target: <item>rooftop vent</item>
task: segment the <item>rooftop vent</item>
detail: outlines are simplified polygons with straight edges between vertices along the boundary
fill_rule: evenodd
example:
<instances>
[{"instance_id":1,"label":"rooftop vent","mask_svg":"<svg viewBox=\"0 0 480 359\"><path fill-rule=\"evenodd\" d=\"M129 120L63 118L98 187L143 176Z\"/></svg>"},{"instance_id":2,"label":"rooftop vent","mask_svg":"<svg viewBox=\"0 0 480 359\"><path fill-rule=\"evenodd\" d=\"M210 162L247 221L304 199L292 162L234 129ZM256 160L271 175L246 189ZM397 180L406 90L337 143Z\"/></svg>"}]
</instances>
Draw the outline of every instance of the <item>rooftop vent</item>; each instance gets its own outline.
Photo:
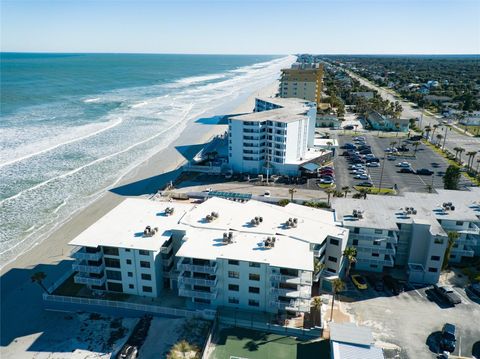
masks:
<instances>
[{"instance_id":1,"label":"rooftop vent","mask_svg":"<svg viewBox=\"0 0 480 359\"><path fill-rule=\"evenodd\" d=\"M263 241L264 247L270 249L270 248L274 248L276 240L276 237L272 236L273 237L268 237Z\"/></svg>"},{"instance_id":2,"label":"rooftop vent","mask_svg":"<svg viewBox=\"0 0 480 359\"><path fill-rule=\"evenodd\" d=\"M364 211L360 210L353 209L355 210L352 211L352 215L354 218L361 219L363 218Z\"/></svg>"},{"instance_id":3,"label":"rooftop vent","mask_svg":"<svg viewBox=\"0 0 480 359\"><path fill-rule=\"evenodd\" d=\"M407 215L415 215L417 214L417 210L413 207L405 207L405 209L404 214Z\"/></svg>"},{"instance_id":4,"label":"rooftop vent","mask_svg":"<svg viewBox=\"0 0 480 359\"><path fill-rule=\"evenodd\" d=\"M233 232L224 232L223 235L222 243L225 244L229 244L233 243Z\"/></svg>"},{"instance_id":5,"label":"rooftop vent","mask_svg":"<svg viewBox=\"0 0 480 359\"><path fill-rule=\"evenodd\" d=\"M158 227L156 227L152 229L151 226L146 226L146 227L143 232L143 236L146 237L151 237L155 235L158 231Z\"/></svg>"},{"instance_id":6,"label":"rooftop vent","mask_svg":"<svg viewBox=\"0 0 480 359\"><path fill-rule=\"evenodd\" d=\"M251 219L250 223L251 225L256 227L257 226L261 223L263 222L263 217L259 216L257 216L252 219Z\"/></svg>"},{"instance_id":7,"label":"rooftop vent","mask_svg":"<svg viewBox=\"0 0 480 359\"><path fill-rule=\"evenodd\" d=\"M211 222L217 219L218 219L219 215L218 212L211 212L211 214L209 214L205 217L206 221L210 223Z\"/></svg>"},{"instance_id":8,"label":"rooftop vent","mask_svg":"<svg viewBox=\"0 0 480 359\"><path fill-rule=\"evenodd\" d=\"M173 215L174 211L174 207L167 207L165 210L165 214L168 216Z\"/></svg>"},{"instance_id":9,"label":"rooftop vent","mask_svg":"<svg viewBox=\"0 0 480 359\"><path fill-rule=\"evenodd\" d=\"M449 210L453 211L455 210L455 206L451 203L453 202L444 202L442 205L442 206L445 211L449 211Z\"/></svg>"},{"instance_id":10,"label":"rooftop vent","mask_svg":"<svg viewBox=\"0 0 480 359\"><path fill-rule=\"evenodd\" d=\"M285 227L288 228L296 228L298 225L298 218L289 218L285 223Z\"/></svg>"}]
</instances>

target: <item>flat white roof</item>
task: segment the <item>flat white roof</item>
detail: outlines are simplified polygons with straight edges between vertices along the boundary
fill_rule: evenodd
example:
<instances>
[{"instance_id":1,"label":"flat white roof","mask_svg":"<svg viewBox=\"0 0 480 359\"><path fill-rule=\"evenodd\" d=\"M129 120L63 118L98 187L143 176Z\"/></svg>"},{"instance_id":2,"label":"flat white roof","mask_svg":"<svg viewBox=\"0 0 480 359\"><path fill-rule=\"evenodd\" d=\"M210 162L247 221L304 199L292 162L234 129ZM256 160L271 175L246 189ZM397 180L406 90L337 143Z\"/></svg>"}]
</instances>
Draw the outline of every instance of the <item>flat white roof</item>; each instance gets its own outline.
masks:
<instances>
[{"instance_id":1,"label":"flat white roof","mask_svg":"<svg viewBox=\"0 0 480 359\"><path fill-rule=\"evenodd\" d=\"M372 346L370 347L365 347L332 341L332 345L333 359L384 359L383 350L380 348Z\"/></svg>"},{"instance_id":2,"label":"flat white roof","mask_svg":"<svg viewBox=\"0 0 480 359\"><path fill-rule=\"evenodd\" d=\"M71 245L92 247L105 246L146 250L153 251L158 251L163 244L170 238L172 229L182 229L178 224L180 219L186 212L192 208L192 204L156 202L144 199L128 198L121 203L80 234L69 243ZM158 233L151 237L144 237L143 232L146 226L159 227ZM164 212L166 207L175 207L173 215L166 216Z\"/></svg>"}]
</instances>

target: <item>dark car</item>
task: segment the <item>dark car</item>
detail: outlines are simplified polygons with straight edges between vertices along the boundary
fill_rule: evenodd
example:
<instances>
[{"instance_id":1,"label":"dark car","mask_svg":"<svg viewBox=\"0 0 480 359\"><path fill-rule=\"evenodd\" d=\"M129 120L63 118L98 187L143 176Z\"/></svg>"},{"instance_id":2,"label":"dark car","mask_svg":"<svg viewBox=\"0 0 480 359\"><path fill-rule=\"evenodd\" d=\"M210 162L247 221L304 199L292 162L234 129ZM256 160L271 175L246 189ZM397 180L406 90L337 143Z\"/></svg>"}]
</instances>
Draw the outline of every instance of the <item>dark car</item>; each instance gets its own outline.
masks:
<instances>
[{"instance_id":1,"label":"dark car","mask_svg":"<svg viewBox=\"0 0 480 359\"><path fill-rule=\"evenodd\" d=\"M361 182L357 184L359 185L357 186L366 187L373 187L373 183L371 182Z\"/></svg>"},{"instance_id":2,"label":"dark car","mask_svg":"<svg viewBox=\"0 0 480 359\"><path fill-rule=\"evenodd\" d=\"M445 323L442 329L442 336L440 342L440 346L442 350L445 350L449 352L453 352L455 350L456 344L456 329L455 325L449 323Z\"/></svg>"},{"instance_id":3,"label":"dark car","mask_svg":"<svg viewBox=\"0 0 480 359\"><path fill-rule=\"evenodd\" d=\"M376 158L367 158L366 161L367 163L374 162L380 162L380 161L379 159L375 157Z\"/></svg>"},{"instance_id":4,"label":"dark car","mask_svg":"<svg viewBox=\"0 0 480 359\"><path fill-rule=\"evenodd\" d=\"M407 167L409 168L401 168L399 171L399 173L415 173L415 171L411 168Z\"/></svg>"},{"instance_id":5,"label":"dark car","mask_svg":"<svg viewBox=\"0 0 480 359\"><path fill-rule=\"evenodd\" d=\"M401 293L402 291L402 287L396 279L389 275L385 275L383 279L385 286L395 295L397 295Z\"/></svg>"},{"instance_id":6,"label":"dark car","mask_svg":"<svg viewBox=\"0 0 480 359\"><path fill-rule=\"evenodd\" d=\"M479 297L480 297L480 283L475 283L477 284L472 284L467 288L470 292Z\"/></svg>"},{"instance_id":7,"label":"dark car","mask_svg":"<svg viewBox=\"0 0 480 359\"><path fill-rule=\"evenodd\" d=\"M454 306L461 303L461 300L459 296L455 293L451 287L443 286L438 286L436 283L433 287L434 292L438 294L443 300L453 306Z\"/></svg>"},{"instance_id":8,"label":"dark car","mask_svg":"<svg viewBox=\"0 0 480 359\"><path fill-rule=\"evenodd\" d=\"M410 139L412 141L419 141L423 138L422 137L421 135L414 135L416 136L411 136Z\"/></svg>"},{"instance_id":9,"label":"dark car","mask_svg":"<svg viewBox=\"0 0 480 359\"><path fill-rule=\"evenodd\" d=\"M369 275L367 278L373 288L377 291L383 291L384 289L384 283L380 277L373 275Z\"/></svg>"},{"instance_id":10,"label":"dark car","mask_svg":"<svg viewBox=\"0 0 480 359\"><path fill-rule=\"evenodd\" d=\"M425 175L429 176L433 174L434 172L428 169L424 168L417 170L416 173L418 175Z\"/></svg>"},{"instance_id":11,"label":"dark car","mask_svg":"<svg viewBox=\"0 0 480 359\"><path fill-rule=\"evenodd\" d=\"M357 147L357 146L351 143L347 143L345 144L340 148L345 149L356 149Z\"/></svg>"},{"instance_id":12,"label":"dark car","mask_svg":"<svg viewBox=\"0 0 480 359\"><path fill-rule=\"evenodd\" d=\"M347 125L343 127L343 129L348 130L353 130L354 128L354 126L352 125Z\"/></svg>"}]
</instances>

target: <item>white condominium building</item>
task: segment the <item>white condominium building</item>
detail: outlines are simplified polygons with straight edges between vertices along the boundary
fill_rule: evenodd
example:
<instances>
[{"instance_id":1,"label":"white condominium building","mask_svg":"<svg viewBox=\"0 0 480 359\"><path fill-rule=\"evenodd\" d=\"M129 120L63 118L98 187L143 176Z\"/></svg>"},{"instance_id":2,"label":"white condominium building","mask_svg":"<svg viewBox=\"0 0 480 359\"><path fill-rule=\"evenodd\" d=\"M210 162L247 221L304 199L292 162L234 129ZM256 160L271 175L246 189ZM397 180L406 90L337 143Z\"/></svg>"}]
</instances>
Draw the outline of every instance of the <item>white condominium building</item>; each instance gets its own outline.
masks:
<instances>
[{"instance_id":1,"label":"white condominium building","mask_svg":"<svg viewBox=\"0 0 480 359\"><path fill-rule=\"evenodd\" d=\"M187 300L189 306L213 307L222 306L271 312L306 312L310 311L311 287L321 274L314 275L314 257L326 264L322 274L322 279L337 275L343 267L342 254L348 239L348 230L337 226L332 212L292 204L282 207L252 200L244 203L217 198L211 198L200 204L155 202L142 199L127 199L80 235L69 244L81 247L74 255L77 260L74 266L76 282L84 284L95 290L105 290L152 297L161 296L162 290L172 289Z\"/></svg>"},{"instance_id":2,"label":"white condominium building","mask_svg":"<svg viewBox=\"0 0 480 359\"><path fill-rule=\"evenodd\" d=\"M266 172L289 175L298 175L299 167L303 164L313 160L320 155L314 148L314 141L316 114L316 107L314 103L303 100L291 98L286 99L278 98L256 98L254 113L229 117L229 164L234 172L258 174Z\"/></svg>"},{"instance_id":3,"label":"white condominium building","mask_svg":"<svg viewBox=\"0 0 480 359\"><path fill-rule=\"evenodd\" d=\"M382 272L391 268L404 269L410 281L418 283L437 283L448 241L448 231L457 231L460 236L453 247L450 258L450 262L460 262L463 258L472 257L478 249L480 214L480 189L474 188L470 191L458 191L438 190L437 194L407 193L403 196L395 197L371 196L366 199L334 199L333 204L337 217L343 226L350 229L348 245L357 248L357 261L354 266L358 270L377 272Z\"/></svg>"}]
</instances>

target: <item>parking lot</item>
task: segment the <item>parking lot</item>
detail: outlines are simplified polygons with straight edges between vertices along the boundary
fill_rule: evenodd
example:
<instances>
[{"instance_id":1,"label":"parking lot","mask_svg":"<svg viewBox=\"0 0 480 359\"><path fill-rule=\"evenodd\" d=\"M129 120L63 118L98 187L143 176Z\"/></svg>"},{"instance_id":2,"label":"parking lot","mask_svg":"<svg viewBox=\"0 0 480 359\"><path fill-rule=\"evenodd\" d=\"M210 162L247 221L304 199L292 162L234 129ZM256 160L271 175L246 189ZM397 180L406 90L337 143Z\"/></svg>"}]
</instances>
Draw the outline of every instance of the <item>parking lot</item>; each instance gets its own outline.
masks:
<instances>
[{"instance_id":1,"label":"parking lot","mask_svg":"<svg viewBox=\"0 0 480 359\"><path fill-rule=\"evenodd\" d=\"M353 316L355 321L372 329L377 344L390 349L385 350L385 358L434 359L439 351L439 340L444 323L450 323L456 326L457 346L453 354L460 356L471 357L475 354L479 356L480 344L480 298L460 287L454 287L454 291L460 296L462 303L452 307L447 305L432 291L430 287L416 288L408 284L404 292L396 296L387 291L378 292L370 287L362 292L358 290L349 282L346 292L341 293L350 298L350 303L346 304L347 310Z\"/></svg>"},{"instance_id":2,"label":"parking lot","mask_svg":"<svg viewBox=\"0 0 480 359\"><path fill-rule=\"evenodd\" d=\"M397 187L397 191L402 192L428 192L429 185L435 188L443 188L443 176L448 166L448 162L438 154L422 143L417 148L416 154L414 154L414 148L411 141L404 139L392 137L382 138L375 136L371 133L361 133L360 135L365 137L367 144L371 146L372 153L380 159L380 167L367 167L370 178L375 187L379 187L381 178L382 166L383 170L382 188L392 188ZM334 161L336 177L336 184L339 189L344 186L352 187L363 181L354 179L348 168L349 164L346 156L341 156L337 156ZM399 168L395 165L404 161L409 162L414 170L425 168L435 172L431 176L419 175L412 173L399 173ZM387 148L392 147L392 142L396 142L395 148L404 143L409 150L408 152L401 152L395 155L395 160L387 160L385 150ZM353 136L344 135L338 135L338 142L340 147L347 143L353 143ZM468 181L462 176L459 186L469 185ZM344 150L339 148L339 154L341 155Z\"/></svg>"}]
</instances>

